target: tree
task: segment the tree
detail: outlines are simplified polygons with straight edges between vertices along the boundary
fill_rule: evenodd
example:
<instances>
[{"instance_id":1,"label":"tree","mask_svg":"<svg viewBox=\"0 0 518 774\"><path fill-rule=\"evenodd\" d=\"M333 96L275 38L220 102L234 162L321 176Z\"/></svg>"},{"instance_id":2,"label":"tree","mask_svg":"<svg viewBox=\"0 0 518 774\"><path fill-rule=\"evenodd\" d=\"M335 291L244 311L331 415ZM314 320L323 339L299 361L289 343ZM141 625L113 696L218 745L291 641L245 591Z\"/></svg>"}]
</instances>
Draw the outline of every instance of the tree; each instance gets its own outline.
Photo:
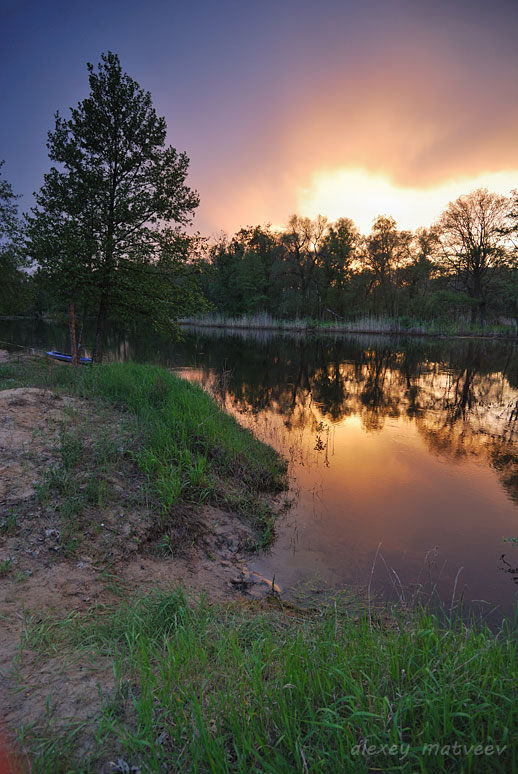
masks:
<instances>
[{"instance_id":1,"label":"tree","mask_svg":"<svg viewBox=\"0 0 518 774\"><path fill-rule=\"evenodd\" d=\"M20 304L24 305L28 302L27 293L28 278L26 273L22 271L25 261L22 249L22 231L16 201L18 197L13 191L10 183L0 177L0 272L2 280L2 292L0 298L0 312L5 313L19 312ZM3 165L5 161L0 161L0 170Z\"/></svg>"},{"instance_id":2,"label":"tree","mask_svg":"<svg viewBox=\"0 0 518 774\"><path fill-rule=\"evenodd\" d=\"M311 314L315 311L312 297L316 296L316 311L319 317L322 306L320 289L317 281L318 267L321 253L327 231L327 219L319 214L314 220L293 214L289 219L286 229L280 236L280 240L283 251L284 266L286 274L291 280L291 287L296 293L296 313Z\"/></svg>"},{"instance_id":3,"label":"tree","mask_svg":"<svg viewBox=\"0 0 518 774\"><path fill-rule=\"evenodd\" d=\"M384 313L398 315L398 301L397 290L400 271L410 260L411 233L407 231L398 231L394 218L384 215L379 215L373 223L371 234L365 238L362 256L363 264L373 273L373 285L380 288Z\"/></svg>"},{"instance_id":4,"label":"tree","mask_svg":"<svg viewBox=\"0 0 518 774\"><path fill-rule=\"evenodd\" d=\"M357 246L359 241L359 233L352 220L348 218L340 218L334 223L329 226L324 241L324 245L321 253L319 265L319 275L324 309L334 315L343 316L347 310L346 305L347 300L346 292L350 279L353 261L356 257Z\"/></svg>"},{"instance_id":5,"label":"tree","mask_svg":"<svg viewBox=\"0 0 518 774\"><path fill-rule=\"evenodd\" d=\"M508 213L508 220L509 226L507 232L512 259L508 268L504 275L499 294L507 310L509 310L514 318L515 324L518 329L518 190L512 190L510 198L510 210Z\"/></svg>"},{"instance_id":6,"label":"tree","mask_svg":"<svg viewBox=\"0 0 518 774\"><path fill-rule=\"evenodd\" d=\"M506 246L508 234L507 218L509 207L509 199L482 188L460 197L449 205L436 222L441 244L439 261L451 274L472 299L471 322L475 324L478 313L481 326L485 325L486 319L487 297L490 286L491 276L497 268L505 265L508 258Z\"/></svg>"},{"instance_id":7,"label":"tree","mask_svg":"<svg viewBox=\"0 0 518 774\"><path fill-rule=\"evenodd\" d=\"M150 95L122 70L118 56L110 52L102 55L96 70L88 63L90 94L64 119L56 112L55 127L48 135L49 158L61 166L51 168L36 199L37 204L28 220L31 252L44 272L55 281L56 292L69 303L74 298L98 309L94 358L102 361L105 322L108 314L130 319L136 314L150 318L155 325L170 330L179 314L189 313L202 304L188 266L193 241L182 229L190 223L199 201L198 195L185 185L189 162L186 154L165 146L166 120L156 115Z\"/></svg>"}]
</instances>

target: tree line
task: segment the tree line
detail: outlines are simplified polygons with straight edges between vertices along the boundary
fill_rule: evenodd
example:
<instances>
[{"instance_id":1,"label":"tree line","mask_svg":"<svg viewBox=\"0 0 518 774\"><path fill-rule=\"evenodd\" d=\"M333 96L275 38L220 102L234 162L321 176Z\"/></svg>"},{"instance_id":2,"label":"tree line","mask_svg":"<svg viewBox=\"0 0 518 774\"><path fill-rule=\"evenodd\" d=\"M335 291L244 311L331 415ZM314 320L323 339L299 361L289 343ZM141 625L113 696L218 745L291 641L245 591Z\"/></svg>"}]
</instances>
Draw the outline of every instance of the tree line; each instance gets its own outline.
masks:
<instances>
[{"instance_id":1,"label":"tree line","mask_svg":"<svg viewBox=\"0 0 518 774\"><path fill-rule=\"evenodd\" d=\"M350 319L366 314L419 320L466 321L483 327L488 319L509 318L518 326L518 253L514 239L518 228L518 192L507 198L481 188L452 201L432 226L414 231L400 230L392 217L383 214L375 218L370 235L361 235L352 220L344 217L330 223L323 215L314 219L293 215L282 232L261 226L243 228L232 237L223 235L207 248L201 272L204 293L217 310L225 315L253 314L262 311L281 318L303 317L319 320Z\"/></svg>"},{"instance_id":2,"label":"tree line","mask_svg":"<svg viewBox=\"0 0 518 774\"><path fill-rule=\"evenodd\" d=\"M106 53L96 67L88 63L90 93L65 118L56 113L54 128L48 134L49 159L53 163L35 197L35 206L21 218L12 186L0 176L0 267L3 291L0 295L0 314L47 313L68 309L73 356L81 348L86 318L95 317L96 331L92 346L94 359L102 361L105 326L108 316L123 321L143 319L169 334L177 329L178 318L211 309L228 316L266 312L275 317L346 321L364 314L423 320L466 320L484 327L488 319L511 318L518 327L518 253L514 239L518 231L518 192L506 197L480 189L452 201L430 229L400 230L392 216L378 215L369 235L363 236L347 216L332 222L320 215L314 219L293 215L282 231L267 226L244 227L235 234L210 241L187 232L200 198L186 183L189 158L166 143L166 121L155 113L150 95L122 70L117 54Z\"/></svg>"}]
</instances>

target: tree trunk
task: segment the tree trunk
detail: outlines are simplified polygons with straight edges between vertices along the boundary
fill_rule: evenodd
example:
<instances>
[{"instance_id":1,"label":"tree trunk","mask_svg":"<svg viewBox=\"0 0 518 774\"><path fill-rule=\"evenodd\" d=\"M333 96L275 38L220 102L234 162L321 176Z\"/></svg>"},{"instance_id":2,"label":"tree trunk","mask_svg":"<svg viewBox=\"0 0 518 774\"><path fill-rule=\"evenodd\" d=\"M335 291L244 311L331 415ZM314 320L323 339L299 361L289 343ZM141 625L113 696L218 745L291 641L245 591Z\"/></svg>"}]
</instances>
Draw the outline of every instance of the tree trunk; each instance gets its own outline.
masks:
<instances>
[{"instance_id":1,"label":"tree trunk","mask_svg":"<svg viewBox=\"0 0 518 774\"><path fill-rule=\"evenodd\" d=\"M81 357L81 350L83 346L83 339L87 316L87 304L85 301L83 308L80 331L78 340L77 345L77 349L78 357Z\"/></svg>"},{"instance_id":2,"label":"tree trunk","mask_svg":"<svg viewBox=\"0 0 518 774\"><path fill-rule=\"evenodd\" d=\"M75 317L74 310L74 306L73 302L69 302L69 324L70 336L72 359L73 368L77 368L78 364L76 337Z\"/></svg>"},{"instance_id":3,"label":"tree trunk","mask_svg":"<svg viewBox=\"0 0 518 774\"><path fill-rule=\"evenodd\" d=\"M482 287L481 276L475 276L474 281L474 296L478 302L478 306L474 308L475 314L475 318L478 310L480 317L480 324L483 329L486 324L486 303L484 293Z\"/></svg>"},{"instance_id":4,"label":"tree trunk","mask_svg":"<svg viewBox=\"0 0 518 774\"><path fill-rule=\"evenodd\" d=\"M107 310L106 298L103 296L100 303L97 321L95 341L94 350L92 358L93 362L102 363L104 343L104 333Z\"/></svg>"}]
</instances>

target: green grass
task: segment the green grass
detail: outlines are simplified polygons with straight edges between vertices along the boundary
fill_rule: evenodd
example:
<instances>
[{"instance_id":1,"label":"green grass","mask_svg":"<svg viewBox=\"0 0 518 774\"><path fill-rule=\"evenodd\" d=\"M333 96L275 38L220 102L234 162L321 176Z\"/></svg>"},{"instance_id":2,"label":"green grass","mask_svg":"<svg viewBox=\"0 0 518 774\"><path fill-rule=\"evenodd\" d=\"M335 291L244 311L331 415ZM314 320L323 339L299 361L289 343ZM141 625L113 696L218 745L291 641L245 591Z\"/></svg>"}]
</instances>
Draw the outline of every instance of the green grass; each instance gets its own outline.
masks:
<instances>
[{"instance_id":1,"label":"green grass","mask_svg":"<svg viewBox=\"0 0 518 774\"><path fill-rule=\"evenodd\" d=\"M74 756L70 736L77 728L58 734L50 729L43 738L28 740L34 751L33 772L104 772L108 754L144 772L299 772L470 772L517 771L518 762L518 642L510 632L468 626L460 621L445 623L422 609L405 616L390 615L371 618L338 601L319 610L304 613L272 603L268 606L219 605L188 599L180 590L130 600L118 608L93 611L86 619L73 614L63 621L46 620L28 627L27 644L48 655L78 651L112 659L115 688L103 696L90 738L98 741L80 762ZM474 752L480 744L484 754Z\"/></svg>"},{"instance_id":2,"label":"green grass","mask_svg":"<svg viewBox=\"0 0 518 774\"><path fill-rule=\"evenodd\" d=\"M81 675L92 680L87 670L100 662L110 664L114 680L100 684L97 710L92 718L68 719L49 712L43 723L21 729L19 739L31 755L33 774L91 774L115 769L109 763L119 761L119 771L240 773L327 772L504 772L518 770L518 643L512 630L494 632L479 625L437 617L421 609L408 613L366 614L346 600L304 612L279 603L218 605L173 590L125 600L112 607L98 607L81 615L75 612L62 619L42 615L26 621L26 634L20 657L29 649L43 667L46 659L83 664ZM1 369L1 386L39 385L74 393L92 403L116 407L136 440L125 448L98 427L94 452L101 468L130 455L143 471L165 515L176 502L200 503L209 501L231 507L262 524L264 542L271 538L274 513L258 493L279 491L286 481L283 461L216 406L206 393L159 368L128 363L74 370L38 361L9 364ZM93 476L84 490L70 488L85 449L81 436L62 431L57 463L41 486L40 496L62 490L67 496L59 507L62 541L73 553L76 534L65 525L77 523L77 513L88 504L103 504L106 493L104 478ZM0 527L5 534L18 529L19 515L12 512ZM159 548L166 554L175 548L165 534ZM66 671L55 689L67 693Z\"/></svg>"},{"instance_id":3,"label":"green grass","mask_svg":"<svg viewBox=\"0 0 518 774\"><path fill-rule=\"evenodd\" d=\"M264 496L281 492L286 486L286 463L271 447L258 441L251 432L241 427L235 419L221 410L209 395L201 388L177 377L163 368L129 362L82 368L75 373L72 368L53 365L37 360L9 364L3 367L0 384L3 389L34 384L74 393L78 397L94 402L108 403L131 419L136 450L129 452L147 478L153 494L160 502L164 518L177 503L195 504L210 503L230 509L251 520L260 528L262 536L258 543L265 545L273 536L275 512ZM44 487L65 492L69 486L71 473L81 458L82 452L80 440L62 432L60 443L61 465L50 472ZM92 491L93 483L86 494L87 499L103 498L101 489ZM102 428L99 428L99 447L102 455Z\"/></svg>"},{"instance_id":4,"label":"green grass","mask_svg":"<svg viewBox=\"0 0 518 774\"><path fill-rule=\"evenodd\" d=\"M5 577L14 569L14 562L12 558L8 558L8 559L0 561L0 578Z\"/></svg>"}]
</instances>

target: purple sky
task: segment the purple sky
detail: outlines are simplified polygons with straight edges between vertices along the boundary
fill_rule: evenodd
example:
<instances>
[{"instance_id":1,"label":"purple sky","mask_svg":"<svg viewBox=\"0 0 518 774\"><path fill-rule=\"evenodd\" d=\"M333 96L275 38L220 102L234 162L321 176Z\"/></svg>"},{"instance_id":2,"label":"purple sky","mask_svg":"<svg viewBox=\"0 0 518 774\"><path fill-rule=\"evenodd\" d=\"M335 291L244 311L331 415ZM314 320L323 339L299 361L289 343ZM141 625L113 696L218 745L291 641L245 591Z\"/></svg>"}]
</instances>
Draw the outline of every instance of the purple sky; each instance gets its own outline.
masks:
<instances>
[{"instance_id":1,"label":"purple sky","mask_svg":"<svg viewBox=\"0 0 518 774\"><path fill-rule=\"evenodd\" d=\"M86 62L98 63L101 52L112 50L119 55L123 69L151 93L157 112L167 118L169 142L191 158L190 184L198 189L202 201L194 224L205 234L268 221L281 226L292 211L362 218L358 203L363 185L365 218L390 209L401 194L403 219L407 200L416 202L422 192L419 216L424 220L457 185L494 183L504 194L518 185L518 2L387 0L300 2L285 0L257 2L171 2L122 0L79 2L0 0L2 35L0 90L0 159L5 158L4 175L23 196L21 207L28 207L50 164L44 146L56 109L63 114L88 94Z\"/></svg>"}]
</instances>

